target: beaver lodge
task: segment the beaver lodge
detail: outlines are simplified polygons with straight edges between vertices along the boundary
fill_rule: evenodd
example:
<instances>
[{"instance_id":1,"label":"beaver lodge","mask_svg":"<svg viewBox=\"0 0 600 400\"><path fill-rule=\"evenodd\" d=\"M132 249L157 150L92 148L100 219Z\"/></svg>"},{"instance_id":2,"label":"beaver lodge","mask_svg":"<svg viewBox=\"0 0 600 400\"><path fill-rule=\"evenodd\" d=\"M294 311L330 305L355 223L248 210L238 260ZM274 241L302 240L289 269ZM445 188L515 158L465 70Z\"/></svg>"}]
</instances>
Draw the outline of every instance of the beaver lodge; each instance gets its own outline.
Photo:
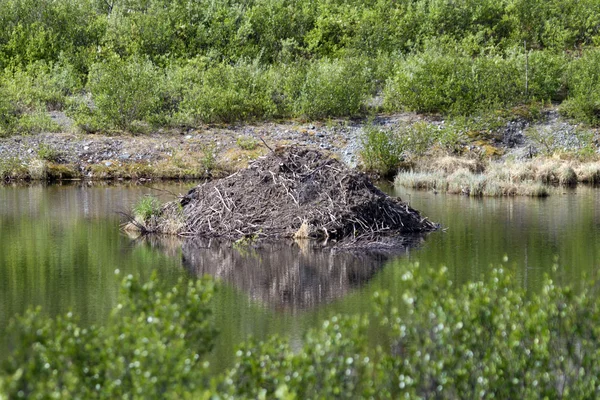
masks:
<instances>
[{"instance_id":1,"label":"beaver lodge","mask_svg":"<svg viewBox=\"0 0 600 400\"><path fill-rule=\"evenodd\" d=\"M422 233L434 230L438 227L398 198L390 197L374 186L365 174L351 169L326 152L299 146L292 146L277 149L244 169L225 178L204 183L192 189L187 195L175 202L167 204L162 211L162 215L138 225L143 231L169 233L194 237L217 237L238 240L242 238L261 239L306 238L357 243L365 238L371 241L386 237L395 237Z\"/></svg>"}]
</instances>

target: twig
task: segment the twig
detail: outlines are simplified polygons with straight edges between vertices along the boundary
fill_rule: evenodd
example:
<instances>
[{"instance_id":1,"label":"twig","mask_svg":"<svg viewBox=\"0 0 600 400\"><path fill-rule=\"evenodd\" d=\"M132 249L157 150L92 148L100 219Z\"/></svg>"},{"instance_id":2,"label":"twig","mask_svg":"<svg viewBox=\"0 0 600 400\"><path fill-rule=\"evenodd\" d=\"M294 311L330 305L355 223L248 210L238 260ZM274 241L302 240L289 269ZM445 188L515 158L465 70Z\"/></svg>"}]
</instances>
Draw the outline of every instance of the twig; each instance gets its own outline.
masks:
<instances>
[{"instance_id":1,"label":"twig","mask_svg":"<svg viewBox=\"0 0 600 400\"><path fill-rule=\"evenodd\" d=\"M274 151L266 142L262 137L263 136L259 136L260 139L267 148L272 152L274 152Z\"/></svg>"}]
</instances>

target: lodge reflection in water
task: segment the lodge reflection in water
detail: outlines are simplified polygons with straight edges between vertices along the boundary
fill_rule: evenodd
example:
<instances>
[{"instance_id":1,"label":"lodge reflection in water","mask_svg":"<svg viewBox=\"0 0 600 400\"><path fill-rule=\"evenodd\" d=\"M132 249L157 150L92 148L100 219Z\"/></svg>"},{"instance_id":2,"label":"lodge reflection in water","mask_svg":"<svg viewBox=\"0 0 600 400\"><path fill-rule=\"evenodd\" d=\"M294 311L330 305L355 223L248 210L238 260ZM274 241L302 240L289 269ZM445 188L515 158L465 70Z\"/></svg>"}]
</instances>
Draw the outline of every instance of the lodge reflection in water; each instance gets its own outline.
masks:
<instances>
[{"instance_id":1,"label":"lodge reflection in water","mask_svg":"<svg viewBox=\"0 0 600 400\"><path fill-rule=\"evenodd\" d=\"M328 247L322 248L309 241L261 243L259 247L228 244L215 240L189 239L184 242L182 247L184 267L196 276L208 274L234 286L243 291L256 301L263 302L272 307L293 310L307 308L339 298L370 280L383 266L392 255L389 251L349 252L336 251ZM407 254L412 246L419 243L422 239L416 239L392 253L394 257Z\"/></svg>"}]
</instances>

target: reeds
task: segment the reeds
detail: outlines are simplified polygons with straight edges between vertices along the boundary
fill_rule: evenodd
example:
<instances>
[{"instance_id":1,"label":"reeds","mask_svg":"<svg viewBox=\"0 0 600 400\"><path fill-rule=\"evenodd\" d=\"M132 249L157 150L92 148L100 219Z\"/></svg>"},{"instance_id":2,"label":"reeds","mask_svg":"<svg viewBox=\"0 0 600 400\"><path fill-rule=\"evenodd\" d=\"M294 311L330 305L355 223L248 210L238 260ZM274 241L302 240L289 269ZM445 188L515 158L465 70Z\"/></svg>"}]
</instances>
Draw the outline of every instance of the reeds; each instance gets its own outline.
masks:
<instances>
[{"instance_id":1,"label":"reeds","mask_svg":"<svg viewBox=\"0 0 600 400\"><path fill-rule=\"evenodd\" d=\"M589 162L583 163L569 160L549 159L542 158L524 162L509 161L501 162L490 162L484 165L472 160L449 157L445 157L422 166L416 171L401 172L395 179L395 184L399 186L473 196L524 196L541 197L548 196L554 187L566 187L573 186L579 183L594 184L600 184L600 162Z\"/></svg>"}]
</instances>

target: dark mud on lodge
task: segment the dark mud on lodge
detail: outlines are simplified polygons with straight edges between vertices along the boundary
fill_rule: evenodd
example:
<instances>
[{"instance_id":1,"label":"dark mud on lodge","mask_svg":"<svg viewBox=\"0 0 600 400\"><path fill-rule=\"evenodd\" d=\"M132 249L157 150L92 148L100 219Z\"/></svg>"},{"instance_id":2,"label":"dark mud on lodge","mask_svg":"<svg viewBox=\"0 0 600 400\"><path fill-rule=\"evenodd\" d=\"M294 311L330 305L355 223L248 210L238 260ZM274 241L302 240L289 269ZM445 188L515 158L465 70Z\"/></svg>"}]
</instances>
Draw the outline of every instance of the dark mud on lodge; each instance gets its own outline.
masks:
<instances>
[{"instance_id":1,"label":"dark mud on lodge","mask_svg":"<svg viewBox=\"0 0 600 400\"><path fill-rule=\"evenodd\" d=\"M289 311L305 309L338 299L367 283L380 271L390 258L408 255L411 249L423 242L424 236L416 236L405 240L403 245L394 247L393 251L382 249L375 251L339 251L330 247L320 247L316 242L307 240L263 242L256 246L240 246L228 244L215 239L187 239L182 246L182 264L192 274L198 276L208 274L241 290L254 300L273 308Z\"/></svg>"}]
</instances>

